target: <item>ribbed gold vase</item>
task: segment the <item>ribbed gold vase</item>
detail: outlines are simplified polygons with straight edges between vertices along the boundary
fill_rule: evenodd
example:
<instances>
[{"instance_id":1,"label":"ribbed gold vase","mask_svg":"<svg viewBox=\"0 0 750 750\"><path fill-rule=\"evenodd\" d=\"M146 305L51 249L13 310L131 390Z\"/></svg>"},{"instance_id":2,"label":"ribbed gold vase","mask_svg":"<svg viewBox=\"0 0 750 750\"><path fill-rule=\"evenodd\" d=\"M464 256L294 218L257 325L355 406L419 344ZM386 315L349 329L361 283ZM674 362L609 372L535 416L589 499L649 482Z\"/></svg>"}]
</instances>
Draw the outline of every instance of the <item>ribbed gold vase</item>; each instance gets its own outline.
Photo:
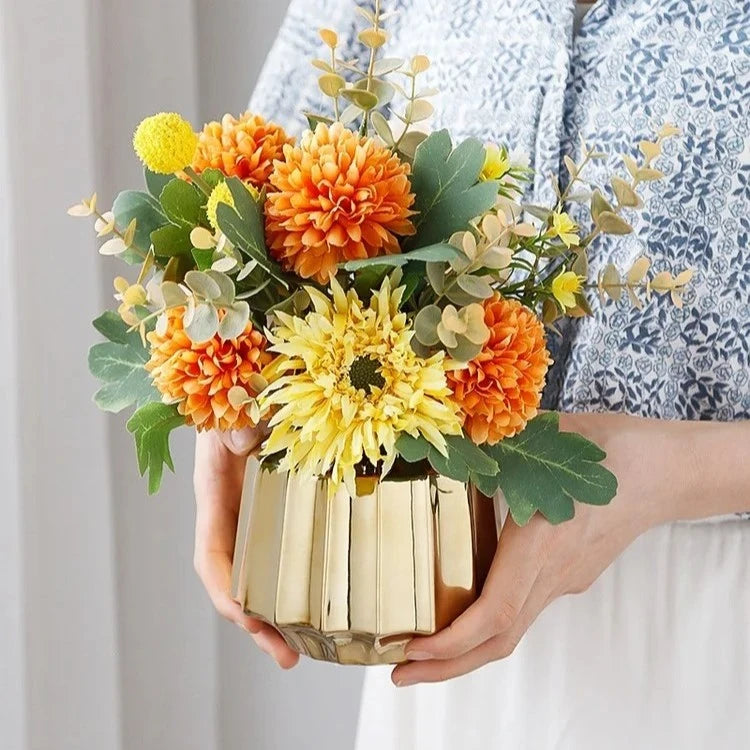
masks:
<instances>
[{"instance_id":1,"label":"ribbed gold vase","mask_svg":"<svg viewBox=\"0 0 750 750\"><path fill-rule=\"evenodd\" d=\"M463 483L438 476L412 480L376 482L373 493L353 498L344 488L329 499L326 479L302 481L285 473L270 472L249 466L242 501L234 556L233 595L246 612L277 627L292 648L313 658L346 664L383 664L404 661L404 645L414 635L432 634L450 623L476 599L486 576L497 541L493 502Z\"/></svg>"}]
</instances>

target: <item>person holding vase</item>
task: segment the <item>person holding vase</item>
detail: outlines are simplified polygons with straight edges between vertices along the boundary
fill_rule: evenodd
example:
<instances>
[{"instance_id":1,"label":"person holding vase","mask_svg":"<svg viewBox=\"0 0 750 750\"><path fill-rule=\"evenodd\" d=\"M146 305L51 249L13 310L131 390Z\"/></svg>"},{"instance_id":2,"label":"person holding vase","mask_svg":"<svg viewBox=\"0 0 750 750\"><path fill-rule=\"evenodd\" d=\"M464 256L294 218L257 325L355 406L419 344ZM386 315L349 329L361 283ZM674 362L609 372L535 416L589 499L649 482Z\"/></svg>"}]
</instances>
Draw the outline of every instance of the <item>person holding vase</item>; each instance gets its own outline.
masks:
<instances>
[{"instance_id":1,"label":"person holding vase","mask_svg":"<svg viewBox=\"0 0 750 750\"><path fill-rule=\"evenodd\" d=\"M617 496L608 507L577 506L575 519L554 527L536 516L523 528L506 519L490 574L478 601L444 631L408 644L409 661L392 670L374 669L367 672L357 748L474 749L500 744L521 748L747 748L750 739L750 491L750 249L750 2L743 0L601 0L586 4L569 0L392 0L391 47L401 55L427 51L444 86L436 128L447 124L458 137L474 136L528 151L537 176L527 196L532 204L550 198L550 173L565 181L564 156L577 157L582 137L615 160L661 121L675 121L684 133L662 157L667 179L646 196L646 208L630 237L608 237L589 261L599 269L612 257L631 263L644 249L666 268L690 266L697 272L682 309L651 306L640 312L615 304L564 328L552 354L555 361L545 392L545 406L561 410L561 428L582 433L607 451L606 465L620 478ZM231 557L247 456L265 436L260 429L231 433L201 432L196 441L196 568L218 611L245 629L285 669L299 659L273 628L245 615L230 596ZM350 50L357 46L354 8L350 0L294 0L251 102L251 109L270 111L291 131L319 96L307 67L319 44L306 30L320 25L348 29ZM312 82L302 102L287 97L287 83Z\"/></svg>"}]
</instances>

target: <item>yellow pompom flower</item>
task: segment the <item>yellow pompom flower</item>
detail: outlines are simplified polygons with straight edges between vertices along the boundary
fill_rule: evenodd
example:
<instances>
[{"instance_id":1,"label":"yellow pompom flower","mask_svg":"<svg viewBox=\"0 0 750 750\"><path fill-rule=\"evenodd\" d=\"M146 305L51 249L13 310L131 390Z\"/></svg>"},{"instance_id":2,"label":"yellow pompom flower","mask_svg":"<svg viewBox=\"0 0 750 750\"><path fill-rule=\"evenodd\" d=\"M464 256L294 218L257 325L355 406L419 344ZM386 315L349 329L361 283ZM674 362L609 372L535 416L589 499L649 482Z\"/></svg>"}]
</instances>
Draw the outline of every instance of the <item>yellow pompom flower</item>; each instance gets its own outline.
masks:
<instances>
[{"instance_id":1,"label":"yellow pompom flower","mask_svg":"<svg viewBox=\"0 0 750 750\"><path fill-rule=\"evenodd\" d=\"M198 139L190 123L176 113L159 113L143 120L138 126L133 137L133 148L144 165L153 172L163 174L173 174L183 169L191 164L198 144Z\"/></svg>"},{"instance_id":2,"label":"yellow pompom flower","mask_svg":"<svg viewBox=\"0 0 750 750\"><path fill-rule=\"evenodd\" d=\"M258 401L262 412L271 408L270 435L263 448L264 455L284 451L280 467L307 477L328 476L332 493L344 482L350 493L355 494L356 467L366 460L385 475L396 458L395 442L401 432L422 436L444 454L447 450L444 436L461 434L461 420L447 384L443 351L424 360L411 349L412 330L406 315L398 309L405 287L393 288L388 277L366 306L354 290L346 291L332 278L330 297L313 288L306 288L315 308L302 318L276 311L280 324L269 333L270 350L279 355L262 374L271 382Z\"/></svg>"},{"instance_id":3,"label":"yellow pompom flower","mask_svg":"<svg viewBox=\"0 0 750 750\"><path fill-rule=\"evenodd\" d=\"M483 181L498 180L507 173L511 166L510 158L506 149L501 148L494 144L489 144L485 146L485 161L479 179Z\"/></svg>"},{"instance_id":4,"label":"yellow pompom flower","mask_svg":"<svg viewBox=\"0 0 750 750\"><path fill-rule=\"evenodd\" d=\"M577 304L575 295L581 291L581 284L584 278L579 276L572 271L564 271L557 275L553 280L551 286L552 293L556 299L564 309L574 308Z\"/></svg>"},{"instance_id":5,"label":"yellow pompom flower","mask_svg":"<svg viewBox=\"0 0 750 750\"><path fill-rule=\"evenodd\" d=\"M222 181L213 189L208 199L206 207L206 211L209 222L215 231L219 229L217 215L217 208L219 203L223 203L233 207L235 206L234 199L226 182ZM260 195L256 188L248 183L243 183L253 199L257 201Z\"/></svg>"},{"instance_id":6,"label":"yellow pompom flower","mask_svg":"<svg viewBox=\"0 0 750 750\"><path fill-rule=\"evenodd\" d=\"M552 214L552 224L547 234L551 237L559 237L568 248L579 243L578 226L566 212L556 212Z\"/></svg>"}]
</instances>

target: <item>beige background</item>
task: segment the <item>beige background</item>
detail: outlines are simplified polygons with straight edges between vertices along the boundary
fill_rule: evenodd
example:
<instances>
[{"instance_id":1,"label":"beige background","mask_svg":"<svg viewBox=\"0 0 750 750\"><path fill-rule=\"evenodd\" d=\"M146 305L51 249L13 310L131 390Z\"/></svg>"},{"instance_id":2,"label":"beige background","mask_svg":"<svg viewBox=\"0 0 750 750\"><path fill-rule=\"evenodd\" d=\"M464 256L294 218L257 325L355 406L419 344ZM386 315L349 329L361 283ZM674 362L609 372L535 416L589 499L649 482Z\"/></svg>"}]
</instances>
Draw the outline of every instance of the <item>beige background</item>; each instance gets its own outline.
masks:
<instances>
[{"instance_id":1,"label":"beige background","mask_svg":"<svg viewBox=\"0 0 750 750\"><path fill-rule=\"evenodd\" d=\"M128 145L132 129L141 117L161 109L178 109L199 125L225 111L242 111L287 4L281 0L0 0L0 441L0 551L0 746L5 750L269 750L324 747L335 750L351 749L362 671L308 662L290 673L279 673L242 632L216 617L192 570L192 435L186 430L173 441L179 477L169 476L159 497L147 498L121 418L99 415L89 400L96 385L85 369L86 348L96 339L90 321L104 305L111 305L111 277L122 270L97 255L90 227L65 215L66 208L96 187L103 205L110 203L118 188L140 186L139 168Z\"/></svg>"}]
</instances>

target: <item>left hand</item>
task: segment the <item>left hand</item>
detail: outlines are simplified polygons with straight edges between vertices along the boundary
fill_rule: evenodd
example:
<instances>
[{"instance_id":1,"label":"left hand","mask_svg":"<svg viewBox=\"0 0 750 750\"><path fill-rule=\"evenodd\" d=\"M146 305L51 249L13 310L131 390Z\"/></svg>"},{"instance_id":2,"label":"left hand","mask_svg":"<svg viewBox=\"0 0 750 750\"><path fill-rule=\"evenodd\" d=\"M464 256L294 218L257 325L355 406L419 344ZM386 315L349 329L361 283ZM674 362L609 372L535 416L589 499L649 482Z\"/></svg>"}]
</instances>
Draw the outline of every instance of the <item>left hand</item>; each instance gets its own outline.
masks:
<instances>
[{"instance_id":1,"label":"left hand","mask_svg":"<svg viewBox=\"0 0 750 750\"><path fill-rule=\"evenodd\" d=\"M553 526L537 513L524 527L519 527L509 516L503 527L490 571L479 599L447 628L432 636L413 639L406 650L410 661L395 668L391 679L399 686L446 680L466 673L511 654L529 627L550 602L563 595L584 592L628 545L649 528L669 518L672 506L665 496L676 497L690 481L691 472L684 465L689 458L679 440L673 440L671 423L618 415L561 415L561 425L564 430L580 432L600 445L608 454L605 463L619 479L617 497L606 508L577 504L574 520Z\"/></svg>"}]
</instances>

